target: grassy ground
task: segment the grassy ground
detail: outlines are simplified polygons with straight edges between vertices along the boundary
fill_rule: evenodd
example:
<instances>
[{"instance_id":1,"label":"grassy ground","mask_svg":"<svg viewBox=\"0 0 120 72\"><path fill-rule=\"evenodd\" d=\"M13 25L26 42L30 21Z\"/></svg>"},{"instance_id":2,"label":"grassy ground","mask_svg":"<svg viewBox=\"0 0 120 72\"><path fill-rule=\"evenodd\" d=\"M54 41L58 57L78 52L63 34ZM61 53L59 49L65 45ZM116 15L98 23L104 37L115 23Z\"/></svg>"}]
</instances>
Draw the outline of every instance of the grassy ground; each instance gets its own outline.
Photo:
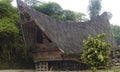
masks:
<instances>
[{"instance_id":1,"label":"grassy ground","mask_svg":"<svg viewBox=\"0 0 120 72\"><path fill-rule=\"evenodd\" d=\"M120 72L120 68L113 68L115 69L103 70L99 70L96 72ZM82 72L93 72L89 70L85 71Z\"/></svg>"},{"instance_id":2,"label":"grassy ground","mask_svg":"<svg viewBox=\"0 0 120 72\"><path fill-rule=\"evenodd\" d=\"M9 70L0 70L0 72L39 72L41 71L28 70L21 70L23 69L19 70L13 70L15 69L11 70L13 69ZM113 68L115 69L103 70L99 70L96 72L120 72L120 68ZM89 70L84 70L86 71L47 71L50 72L93 72Z\"/></svg>"},{"instance_id":3,"label":"grassy ground","mask_svg":"<svg viewBox=\"0 0 120 72\"><path fill-rule=\"evenodd\" d=\"M0 72L39 72L41 71L28 70L16 70L12 69L14 70L10 69L12 70L0 70ZM114 68L116 69L103 70L99 70L96 72L120 72L120 68ZM50 72L93 72L89 70L84 70L86 71L47 71Z\"/></svg>"},{"instance_id":4,"label":"grassy ground","mask_svg":"<svg viewBox=\"0 0 120 72\"><path fill-rule=\"evenodd\" d=\"M120 72L120 68L113 68L115 69L106 70L98 71L101 72Z\"/></svg>"}]
</instances>

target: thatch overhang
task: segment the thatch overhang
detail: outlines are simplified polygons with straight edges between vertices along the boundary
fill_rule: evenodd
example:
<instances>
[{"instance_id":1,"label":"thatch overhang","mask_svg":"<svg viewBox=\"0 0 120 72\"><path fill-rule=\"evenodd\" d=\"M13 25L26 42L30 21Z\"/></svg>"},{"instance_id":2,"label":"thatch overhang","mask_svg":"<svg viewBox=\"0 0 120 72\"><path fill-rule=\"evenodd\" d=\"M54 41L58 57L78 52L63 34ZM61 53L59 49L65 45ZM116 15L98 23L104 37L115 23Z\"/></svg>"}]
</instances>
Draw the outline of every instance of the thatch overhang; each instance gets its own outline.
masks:
<instances>
[{"instance_id":1,"label":"thatch overhang","mask_svg":"<svg viewBox=\"0 0 120 72\"><path fill-rule=\"evenodd\" d=\"M27 13L31 23L31 21L34 21L35 23L35 25L41 29L49 39L55 43L56 43L56 44L61 52L65 53L66 54L73 53L71 54L76 53L81 53L82 51L82 44L83 40L87 39L88 35L96 36L98 34L105 33L106 35L105 39L107 43L110 43L108 44L112 45L112 49L113 51L116 46L116 44L113 37L111 30L109 21L108 21L104 15L104 14L101 15L96 17L94 20L90 20L85 22L66 22L59 20L57 20L46 15L33 9L32 9L29 7L24 3L20 0L17 0L19 12L20 17L22 17L21 13ZM25 23L23 21L25 20L21 20L21 23ZM27 37L24 38L27 39ZM24 33L24 28L23 31Z\"/></svg>"}]
</instances>

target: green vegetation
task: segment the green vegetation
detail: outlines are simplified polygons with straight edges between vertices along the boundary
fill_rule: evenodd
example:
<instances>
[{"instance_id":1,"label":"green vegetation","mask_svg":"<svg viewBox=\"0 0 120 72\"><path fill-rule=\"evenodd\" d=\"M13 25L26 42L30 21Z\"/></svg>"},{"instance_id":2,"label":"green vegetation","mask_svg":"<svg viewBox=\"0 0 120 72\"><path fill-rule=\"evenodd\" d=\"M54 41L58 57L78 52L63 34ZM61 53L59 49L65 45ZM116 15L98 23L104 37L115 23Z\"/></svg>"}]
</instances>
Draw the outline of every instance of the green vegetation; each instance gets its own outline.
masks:
<instances>
[{"instance_id":1,"label":"green vegetation","mask_svg":"<svg viewBox=\"0 0 120 72\"><path fill-rule=\"evenodd\" d=\"M111 25L111 30L112 28L113 35L116 41L117 45L120 45L120 26L114 25L115 26Z\"/></svg>"},{"instance_id":2,"label":"green vegetation","mask_svg":"<svg viewBox=\"0 0 120 72\"><path fill-rule=\"evenodd\" d=\"M25 45L24 44L22 37L21 30L19 25L18 20L17 8L13 7L11 4L12 0L0 0L0 42L0 69L9 69L13 68L15 69L20 68L18 69L34 68L34 67L30 51L30 47ZM98 35L98 36L94 38L90 36L87 40L84 41L82 58L83 62L87 64L92 68L95 69L100 67L101 66L105 67L108 66L110 59L109 57L110 53L110 46L107 44L105 42L103 38L104 38L104 35ZM51 2L47 3L41 2L37 0L25 0L26 4L27 3L33 8L43 13L56 19L59 19L65 21L75 21L80 22L78 21L83 21L86 15L83 13L79 13L69 10L63 10L60 5L56 4L58 3ZM89 8L90 17L92 18L93 17L99 15L99 13L101 8L100 1L102 0L99 0L96 2L92 0L91 0ZM120 45L120 27L118 26L111 26L112 28L113 34L115 38L118 45ZM120 51L120 48L118 48L117 51ZM109 16L110 19L111 15L111 13ZM118 70L120 70L119 68Z\"/></svg>"},{"instance_id":3,"label":"green vegetation","mask_svg":"<svg viewBox=\"0 0 120 72\"><path fill-rule=\"evenodd\" d=\"M30 5L31 7L47 15L56 19L59 19L65 21L75 21L79 22L83 20L84 20L84 19L86 15L84 13L80 13L69 10L63 10L59 4L52 2L45 3L43 2L39 2L39 5L35 3L38 1L36 0L33 2L37 5ZM27 2L25 1L27 4L32 4L32 0L27 0Z\"/></svg>"},{"instance_id":4,"label":"green vegetation","mask_svg":"<svg viewBox=\"0 0 120 72\"><path fill-rule=\"evenodd\" d=\"M116 50L120 55L120 46L118 46Z\"/></svg>"},{"instance_id":5,"label":"green vegetation","mask_svg":"<svg viewBox=\"0 0 120 72\"><path fill-rule=\"evenodd\" d=\"M32 7L37 6L41 4L41 2L37 0L24 0L24 2L28 5Z\"/></svg>"},{"instance_id":6,"label":"green vegetation","mask_svg":"<svg viewBox=\"0 0 120 72\"><path fill-rule=\"evenodd\" d=\"M116 68L112 69L103 70L99 70L96 72L120 72L120 68ZM83 72L93 72L89 70L84 70L86 71L80 71Z\"/></svg>"},{"instance_id":7,"label":"green vegetation","mask_svg":"<svg viewBox=\"0 0 120 72\"><path fill-rule=\"evenodd\" d=\"M106 35L102 34L97 35L95 38L94 38L90 36L89 35L88 39L83 41L83 52L81 56L82 61L86 64L94 71L98 68L103 67L101 68L105 68L109 65L110 59L110 45L109 45L105 42L104 37Z\"/></svg>"},{"instance_id":8,"label":"green vegetation","mask_svg":"<svg viewBox=\"0 0 120 72\"><path fill-rule=\"evenodd\" d=\"M1 39L0 46L0 69L18 68L33 68L33 63L30 55L29 48L26 46L24 44L21 33L20 34L20 29L18 23L18 18L17 9L11 5L12 0L0 0L0 41Z\"/></svg>"},{"instance_id":9,"label":"green vegetation","mask_svg":"<svg viewBox=\"0 0 120 72\"><path fill-rule=\"evenodd\" d=\"M13 7L11 4L12 0L0 0L0 41L1 39L0 46L0 69L25 69L34 68L34 64L32 60L32 56L30 51L30 47L25 45L23 40L22 37L21 30L19 25L18 20L17 8ZM54 18L61 19L62 21L63 17L63 11L62 9L58 4L54 3L47 3L41 4L42 6L37 5L37 4L32 3L28 5L32 5L32 7L37 9L38 6L38 10L40 9L41 11L50 16ZM70 13L73 17L80 15L81 14L75 13L75 15L72 11L66 10L64 10L64 20L66 17L66 20L73 21L74 19L75 18L68 19L68 15L70 18L70 14L69 16ZM35 0L32 1L36 2ZM81 19L80 17L79 19Z\"/></svg>"},{"instance_id":10,"label":"green vegetation","mask_svg":"<svg viewBox=\"0 0 120 72\"><path fill-rule=\"evenodd\" d=\"M93 19L98 15L99 15L99 14L101 10L101 0L89 0L89 4L88 9L90 18Z\"/></svg>"}]
</instances>

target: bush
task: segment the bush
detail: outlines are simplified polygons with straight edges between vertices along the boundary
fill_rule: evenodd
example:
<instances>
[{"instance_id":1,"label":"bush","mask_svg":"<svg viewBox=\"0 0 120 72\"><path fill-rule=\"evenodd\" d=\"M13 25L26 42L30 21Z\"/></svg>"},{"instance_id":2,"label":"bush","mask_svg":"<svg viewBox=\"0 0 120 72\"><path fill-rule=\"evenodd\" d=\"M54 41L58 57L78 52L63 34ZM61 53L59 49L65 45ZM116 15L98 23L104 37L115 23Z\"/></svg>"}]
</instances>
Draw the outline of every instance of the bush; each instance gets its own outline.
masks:
<instances>
[{"instance_id":1,"label":"bush","mask_svg":"<svg viewBox=\"0 0 120 72\"><path fill-rule=\"evenodd\" d=\"M116 50L119 54L120 52L120 46L118 46Z\"/></svg>"},{"instance_id":2,"label":"bush","mask_svg":"<svg viewBox=\"0 0 120 72\"><path fill-rule=\"evenodd\" d=\"M104 67L104 68L108 66L110 61L110 45L106 43L104 39L105 35L106 34L100 34L98 35L94 38L90 36L89 35L88 39L83 41L83 52L81 56L82 61L90 67L90 68L95 70L100 67Z\"/></svg>"}]
</instances>

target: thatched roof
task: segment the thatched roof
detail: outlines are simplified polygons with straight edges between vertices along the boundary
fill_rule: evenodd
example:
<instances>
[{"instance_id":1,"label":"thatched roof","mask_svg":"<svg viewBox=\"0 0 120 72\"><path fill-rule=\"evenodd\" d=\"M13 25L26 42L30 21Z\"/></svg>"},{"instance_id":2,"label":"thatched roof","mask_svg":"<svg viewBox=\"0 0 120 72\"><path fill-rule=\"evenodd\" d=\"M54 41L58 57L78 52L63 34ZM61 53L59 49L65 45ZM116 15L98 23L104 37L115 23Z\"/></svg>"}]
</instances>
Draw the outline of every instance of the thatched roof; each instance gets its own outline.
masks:
<instances>
[{"instance_id":1,"label":"thatched roof","mask_svg":"<svg viewBox=\"0 0 120 72\"><path fill-rule=\"evenodd\" d=\"M54 19L46 15L42 14L42 13L30 8L20 0L17 0L18 3L19 13L23 11L27 12L30 16L32 20L34 20L36 25L45 33L47 37L57 44L58 48L64 53L80 53L82 50L82 42L85 38L86 40L89 34L90 35L94 36L101 33L106 33L106 43L107 41L110 45L114 46L112 47L114 48L116 44L115 43L110 27L109 21L105 18L104 14L100 16L96 17L96 19L84 22L66 22Z\"/></svg>"}]
</instances>

